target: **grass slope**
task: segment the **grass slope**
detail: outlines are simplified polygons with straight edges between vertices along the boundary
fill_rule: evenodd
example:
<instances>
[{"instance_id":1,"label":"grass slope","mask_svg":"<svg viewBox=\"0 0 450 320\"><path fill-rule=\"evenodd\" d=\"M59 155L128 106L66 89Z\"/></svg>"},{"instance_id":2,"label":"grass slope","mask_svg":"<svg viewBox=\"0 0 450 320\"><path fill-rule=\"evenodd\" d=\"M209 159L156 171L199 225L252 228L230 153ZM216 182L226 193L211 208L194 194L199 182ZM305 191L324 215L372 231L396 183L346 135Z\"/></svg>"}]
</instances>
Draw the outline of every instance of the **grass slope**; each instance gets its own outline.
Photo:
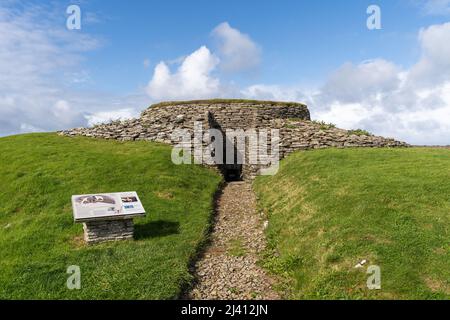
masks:
<instances>
[{"instance_id":1,"label":"grass slope","mask_svg":"<svg viewBox=\"0 0 450 320\"><path fill-rule=\"evenodd\" d=\"M287 279L286 287L289 299L363 299L450 299L450 293L450 181L450 150L415 148L411 149L352 149L340 150L332 149L295 153L283 161L278 175L271 177L259 177L255 184L261 207L268 213L270 222L268 232L269 243L273 251L267 254L265 263L268 268ZM368 290L366 286L368 265L378 265L381 269L381 290ZM361 270L353 267L364 258L369 261Z\"/></svg>"},{"instance_id":2,"label":"grass slope","mask_svg":"<svg viewBox=\"0 0 450 320\"><path fill-rule=\"evenodd\" d=\"M114 141L61 137L54 134L31 134L0 139L0 282L0 299L82 299L167 299L176 297L184 284L191 280L188 270L188 264L205 235L212 210L212 198L221 180L220 176L210 170L196 166L174 166L170 159L171 147L143 142L122 143ZM146 218L135 219L135 241L110 243L86 247L82 241L82 226L73 222L70 199L72 194L77 194L116 191L137 191L148 213ZM80 265L82 289L69 291L66 286L67 267L71 265Z\"/></svg>"}]
</instances>

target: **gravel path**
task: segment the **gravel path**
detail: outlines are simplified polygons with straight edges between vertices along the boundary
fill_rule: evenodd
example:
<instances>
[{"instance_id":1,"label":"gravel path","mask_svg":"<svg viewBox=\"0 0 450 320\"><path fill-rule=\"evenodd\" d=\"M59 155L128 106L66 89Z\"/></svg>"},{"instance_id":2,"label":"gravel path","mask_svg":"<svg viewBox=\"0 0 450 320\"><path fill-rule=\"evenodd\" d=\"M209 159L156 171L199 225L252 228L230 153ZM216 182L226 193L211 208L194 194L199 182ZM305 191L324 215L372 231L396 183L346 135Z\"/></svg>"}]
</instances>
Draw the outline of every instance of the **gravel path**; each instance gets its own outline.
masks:
<instances>
[{"instance_id":1,"label":"gravel path","mask_svg":"<svg viewBox=\"0 0 450 320\"><path fill-rule=\"evenodd\" d=\"M195 266L193 271L196 277L196 282L186 298L191 299L223 299L227 300L242 299L246 300L253 299L279 299L278 293L272 290L273 281L262 268L257 265L258 255L265 248L266 244L264 233L264 223L256 211L256 198L250 183L244 182L234 182L227 185L218 201L217 211L214 228L211 237L211 243Z\"/></svg>"}]
</instances>

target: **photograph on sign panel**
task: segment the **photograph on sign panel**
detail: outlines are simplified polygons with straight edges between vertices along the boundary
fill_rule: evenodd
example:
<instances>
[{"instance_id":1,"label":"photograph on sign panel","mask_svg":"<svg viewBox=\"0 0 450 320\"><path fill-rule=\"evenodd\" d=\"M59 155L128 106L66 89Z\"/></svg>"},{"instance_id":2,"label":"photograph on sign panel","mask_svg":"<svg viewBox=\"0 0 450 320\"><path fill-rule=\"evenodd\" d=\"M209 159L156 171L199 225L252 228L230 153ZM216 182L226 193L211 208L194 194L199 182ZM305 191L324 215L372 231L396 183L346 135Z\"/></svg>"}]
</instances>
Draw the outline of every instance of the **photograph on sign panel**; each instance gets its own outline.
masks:
<instances>
[{"instance_id":1,"label":"photograph on sign panel","mask_svg":"<svg viewBox=\"0 0 450 320\"><path fill-rule=\"evenodd\" d=\"M137 197L131 196L127 196L129 197L121 197L122 202L125 203L129 203L138 202L138 201Z\"/></svg>"},{"instance_id":2,"label":"photograph on sign panel","mask_svg":"<svg viewBox=\"0 0 450 320\"><path fill-rule=\"evenodd\" d=\"M111 195L87 195L76 198L75 203L77 212L79 216L94 216L98 214L120 214L122 207L121 201L115 197Z\"/></svg>"}]
</instances>

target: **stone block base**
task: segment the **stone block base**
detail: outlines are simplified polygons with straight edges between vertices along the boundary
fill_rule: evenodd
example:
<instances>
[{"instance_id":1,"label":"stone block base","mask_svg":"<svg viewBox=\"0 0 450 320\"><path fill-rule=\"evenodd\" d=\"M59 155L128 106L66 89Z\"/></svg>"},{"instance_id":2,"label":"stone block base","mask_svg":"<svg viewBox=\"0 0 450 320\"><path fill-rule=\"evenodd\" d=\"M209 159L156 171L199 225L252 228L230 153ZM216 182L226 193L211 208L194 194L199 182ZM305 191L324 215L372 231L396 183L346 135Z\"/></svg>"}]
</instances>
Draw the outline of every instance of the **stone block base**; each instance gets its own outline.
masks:
<instances>
[{"instance_id":1,"label":"stone block base","mask_svg":"<svg viewBox=\"0 0 450 320\"><path fill-rule=\"evenodd\" d=\"M116 220L94 221L83 223L84 234L84 238L87 243L91 244L109 241L125 240L129 239L133 239L134 228L134 224L132 219L126 219L124 220Z\"/></svg>"}]
</instances>

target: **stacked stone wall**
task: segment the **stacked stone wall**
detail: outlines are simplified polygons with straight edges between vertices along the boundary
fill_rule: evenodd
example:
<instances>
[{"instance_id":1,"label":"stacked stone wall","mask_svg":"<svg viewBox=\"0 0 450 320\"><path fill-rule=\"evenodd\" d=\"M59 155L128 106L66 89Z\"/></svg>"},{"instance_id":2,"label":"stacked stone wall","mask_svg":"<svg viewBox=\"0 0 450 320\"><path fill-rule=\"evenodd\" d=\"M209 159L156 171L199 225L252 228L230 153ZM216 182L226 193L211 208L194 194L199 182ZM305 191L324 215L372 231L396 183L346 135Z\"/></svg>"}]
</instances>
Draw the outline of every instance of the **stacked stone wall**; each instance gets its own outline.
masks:
<instances>
[{"instance_id":1,"label":"stacked stone wall","mask_svg":"<svg viewBox=\"0 0 450 320\"><path fill-rule=\"evenodd\" d=\"M278 129L280 134L279 152L280 159L297 150L303 150L332 147L340 148L353 147L400 147L407 146L407 144L391 139L369 135L354 134L349 131L311 121L309 111L306 105L297 103L261 102L229 102L225 101L214 103L204 102L168 103L153 106L144 111L139 119L128 120L120 122L118 121L89 128L80 128L64 131L59 134L71 136L80 135L90 137L119 140L123 141L142 140L161 142L173 145L180 142L172 140L172 134L178 129L188 130L194 143L206 147L209 143L207 134L201 141L194 141L194 123L201 124L202 129L206 131L211 128L218 129L226 135L226 131L239 129L248 130L264 130ZM242 178L247 179L252 179L260 173L267 165L251 164L247 162L241 166ZM237 150L244 153L248 162L248 144L245 150ZM227 168L222 166L222 171ZM269 153L271 149L268 145Z\"/></svg>"},{"instance_id":2,"label":"stacked stone wall","mask_svg":"<svg viewBox=\"0 0 450 320\"><path fill-rule=\"evenodd\" d=\"M132 219L124 219L122 220L109 220L91 221L83 223L84 235L86 243L93 244L108 241L112 241L133 239L134 229L134 224Z\"/></svg>"}]
</instances>

